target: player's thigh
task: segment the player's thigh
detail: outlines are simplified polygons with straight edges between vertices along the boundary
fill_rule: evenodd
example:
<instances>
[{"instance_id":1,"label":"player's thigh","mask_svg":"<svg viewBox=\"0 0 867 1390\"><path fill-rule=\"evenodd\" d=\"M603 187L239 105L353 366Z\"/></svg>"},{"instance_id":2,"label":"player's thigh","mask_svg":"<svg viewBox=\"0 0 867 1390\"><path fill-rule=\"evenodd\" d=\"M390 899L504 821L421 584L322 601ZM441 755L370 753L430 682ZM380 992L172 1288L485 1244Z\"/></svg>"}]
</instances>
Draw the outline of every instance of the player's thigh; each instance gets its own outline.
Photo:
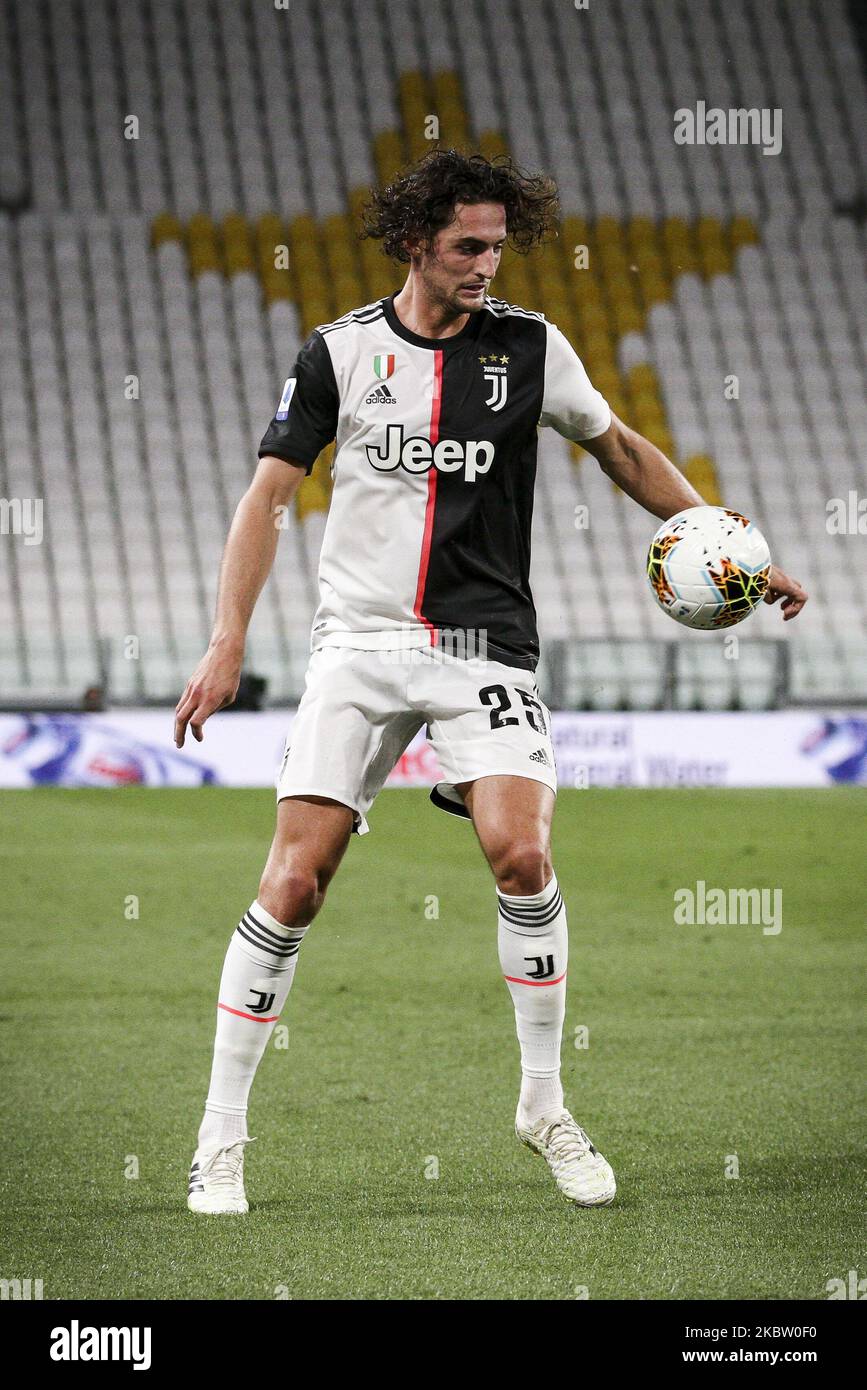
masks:
<instances>
[{"instance_id":1,"label":"player's thigh","mask_svg":"<svg viewBox=\"0 0 867 1390\"><path fill-rule=\"evenodd\" d=\"M336 872L350 839L354 816L353 808L323 797L286 797L278 803L276 828L268 858L260 880L258 902L280 922L305 925L312 921L322 906L328 884Z\"/></svg>"},{"instance_id":2,"label":"player's thigh","mask_svg":"<svg viewBox=\"0 0 867 1390\"><path fill-rule=\"evenodd\" d=\"M265 870L266 878L284 878L292 876L313 881L322 892L339 866L351 837L354 815L351 807L333 799L316 795L290 795L278 801L276 826Z\"/></svg>"},{"instance_id":3,"label":"player's thigh","mask_svg":"<svg viewBox=\"0 0 867 1390\"><path fill-rule=\"evenodd\" d=\"M257 900L277 921L298 926L308 925L322 908L328 884L339 866L351 834L354 814L350 807L323 797L286 797L278 803L276 829L267 861L260 880Z\"/></svg>"},{"instance_id":4,"label":"player's thigh","mask_svg":"<svg viewBox=\"0 0 867 1390\"><path fill-rule=\"evenodd\" d=\"M436 785L436 804L462 797L485 854L503 890L530 893L541 890L550 878L550 832L557 782L549 712L541 699L534 673L491 661L445 660L425 673L425 690L429 700L430 739L442 768L442 780Z\"/></svg>"}]
</instances>

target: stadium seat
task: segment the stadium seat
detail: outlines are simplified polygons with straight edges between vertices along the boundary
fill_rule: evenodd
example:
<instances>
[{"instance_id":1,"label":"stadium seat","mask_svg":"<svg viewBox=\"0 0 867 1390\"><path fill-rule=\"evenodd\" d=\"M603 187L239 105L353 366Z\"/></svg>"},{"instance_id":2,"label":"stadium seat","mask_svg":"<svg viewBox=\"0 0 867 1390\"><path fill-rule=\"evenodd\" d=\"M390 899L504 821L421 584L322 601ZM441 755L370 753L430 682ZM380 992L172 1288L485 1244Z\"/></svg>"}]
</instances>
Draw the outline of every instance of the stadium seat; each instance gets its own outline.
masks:
<instances>
[{"instance_id":1,"label":"stadium seat","mask_svg":"<svg viewBox=\"0 0 867 1390\"><path fill-rule=\"evenodd\" d=\"M400 0L383 0L374 24L366 0L293 1L292 16L252 0L144 0L119 12L116 0L90 0L84 6L12 0L0 10L0 298L9 327L0 344L2 483L9 495L43 496L53 519L52 545L37 559L12 546L3 567L1 669L20 682L95 680L100 644L146 625L150 642L139 666L117 662L118 694L139 698L175 694L188 655L206 638L220 549L232 510L255 465L255 449L301 341L313 327L393 289L402 276L354 229L371 185L432 146L428 117L438 117L441 140L513 155L557 178L563 213L560 239L533 258L505 257L495 291L548 315L574 342L615 411L669 451L706 498L754 512L780 562L809 576L814 598L791 656L796 691L829 690L828 659L851 694L863 694L867 599L862 538L816 525L831 499L867 495L865 364L867 312L863 232L856 214L867 177L867 87L844 0L762 6L761 42L755 42L755 1L612 0L580 12L558 0L465 6L456 25L449 0L428 0L410 25ZM542 636L682 638L642 591L644 552L654 525L579 450L547 431L541 432L532 569ZM325 455L300 491L255 631L255 660L284 698L297 697L316 594L316 565L331 489ZM671 114L700 100L732 109L764 91L785 111L786 140L772 159L755 145L677 147ZM653 705L656 686L626 659L600 682L608 693ZM751 622L755 636L790 641L775 612L763 608ZM690 699L723 700L702 666L690 674ZM768 682L757 678L742 699L766 700ZM590 526L575 529L577 506L588 507ZM578 246L589 247L589 267L575 267Z\"/></svg>"}]
</instances>

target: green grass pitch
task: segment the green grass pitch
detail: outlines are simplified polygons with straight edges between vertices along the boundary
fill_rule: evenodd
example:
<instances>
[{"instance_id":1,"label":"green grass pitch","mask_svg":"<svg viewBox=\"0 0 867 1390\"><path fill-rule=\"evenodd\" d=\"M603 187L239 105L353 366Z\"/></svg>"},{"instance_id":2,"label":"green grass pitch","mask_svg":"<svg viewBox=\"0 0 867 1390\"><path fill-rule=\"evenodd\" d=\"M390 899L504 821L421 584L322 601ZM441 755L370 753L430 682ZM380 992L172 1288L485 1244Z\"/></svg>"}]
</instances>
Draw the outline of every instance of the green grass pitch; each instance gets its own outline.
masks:
<instances>
[{"instance_id":1,"label":"green grass pitch","mask_svg":"<svg viewBox=\"0 0 867 1390\"><path fill-rule=\"evenodd\" d=\"M274 820L271 793L227 790L72 792L47 790L5 793L0 814L5 913L0 1030L4 1057L1 1275L44 1280L44 1298L568 1299L825 1298L827 1280L867 1271L859 1214L863 1175L865 793L857 789L799 792L562 790L554 821L554 863L568 906L571 947L564 1069L567 1103L615 1168L620 1190L611 1208L579 1211L559 1196L543 1163L516 1142L512 1128L520 1069L510 1001L497 967L494 887L471 827L432 808L424 791L385 791L371 813L372 834L354 840L305 943L287 1013L289 1049L269 1047L253 1089L247 1162L248 1218L198 1218L185 1210L186 1175L208 1082L218 972L231 930L254 896ZM782 888L783 930L774 937L751 925L676 926L672 894L701 878L710 886ZM573 1045L579 1026L589 1028L589 1048ZM138 897L138 919L124 915L129 895Z\"/></svg>"}]
</instances>

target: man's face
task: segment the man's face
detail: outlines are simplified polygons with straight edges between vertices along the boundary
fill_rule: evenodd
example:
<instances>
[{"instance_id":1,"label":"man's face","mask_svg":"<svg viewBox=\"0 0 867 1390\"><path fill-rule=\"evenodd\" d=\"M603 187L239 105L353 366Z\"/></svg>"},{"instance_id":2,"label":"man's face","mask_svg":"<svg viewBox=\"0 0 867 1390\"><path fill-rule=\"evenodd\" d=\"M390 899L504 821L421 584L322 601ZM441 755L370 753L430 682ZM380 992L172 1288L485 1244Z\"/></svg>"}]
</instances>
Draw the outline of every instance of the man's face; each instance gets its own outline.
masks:
<instances>
[{"instance_id":1,"label":"man's face","mask_svg":"<svg viewBox=\"0 0 867 1390\"><path fill-rule=\"evenodd\" d=\"M500 263L501 253L506 240L505 208L501 203L465 204L455 205L454 221L437 233L430 252L424 251L414 258L414 264L430 300L454 315L476 312L483 307L485 293Z\"/></svg>"}]
</instances>

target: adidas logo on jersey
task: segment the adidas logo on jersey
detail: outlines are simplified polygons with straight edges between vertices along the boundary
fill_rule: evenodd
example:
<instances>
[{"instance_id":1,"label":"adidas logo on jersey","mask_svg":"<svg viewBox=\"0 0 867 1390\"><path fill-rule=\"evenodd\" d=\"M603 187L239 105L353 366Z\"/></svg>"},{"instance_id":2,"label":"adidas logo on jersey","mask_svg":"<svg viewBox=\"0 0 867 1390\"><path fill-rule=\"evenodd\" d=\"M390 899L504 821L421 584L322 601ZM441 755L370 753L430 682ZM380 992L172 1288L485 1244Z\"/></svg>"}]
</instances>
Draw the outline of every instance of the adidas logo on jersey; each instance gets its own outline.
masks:
<instances>
[{"instance_id":1,"label":"adidas logo on jersey","mask_svg":"<svg viewBox=\"0 0 867 1390\"><path fill-rule=\"evenodd\" d=\"M529 755L530 760L549 766L550 766L550 761L545 750L541 747Z\"/></svg>"},{"instance_id":2,"label":"adidas logo on jersey","mask_svg":"<svg viewBox=\"0 0 867 1390\"><path fill-rule=\"evenodd\" d=\"M381 385L374 390L366 399L365 404L373 404L392 405L397 403L396 399L385 385Z\"/></svg>"},{"instance_id":3,"label":"adidas logo on jersey","mask_svg":"<svg viewBox=\"0 0 867 1390\"><path fill-rule=\"evenodd\" d=\"M402 424L387 425L385 445L380 449L368 444L366 451L370 464L379 471L392 471L402 466L408 473L421 474L433 467L442 472L457 472L463 469L466 481L473 482L477 476L488 472L494 459L495 445L489 440L467 440L462 442L445 438L434 445L426 437L414 436L405 437Z\"/></svg>"}]
</instances>

